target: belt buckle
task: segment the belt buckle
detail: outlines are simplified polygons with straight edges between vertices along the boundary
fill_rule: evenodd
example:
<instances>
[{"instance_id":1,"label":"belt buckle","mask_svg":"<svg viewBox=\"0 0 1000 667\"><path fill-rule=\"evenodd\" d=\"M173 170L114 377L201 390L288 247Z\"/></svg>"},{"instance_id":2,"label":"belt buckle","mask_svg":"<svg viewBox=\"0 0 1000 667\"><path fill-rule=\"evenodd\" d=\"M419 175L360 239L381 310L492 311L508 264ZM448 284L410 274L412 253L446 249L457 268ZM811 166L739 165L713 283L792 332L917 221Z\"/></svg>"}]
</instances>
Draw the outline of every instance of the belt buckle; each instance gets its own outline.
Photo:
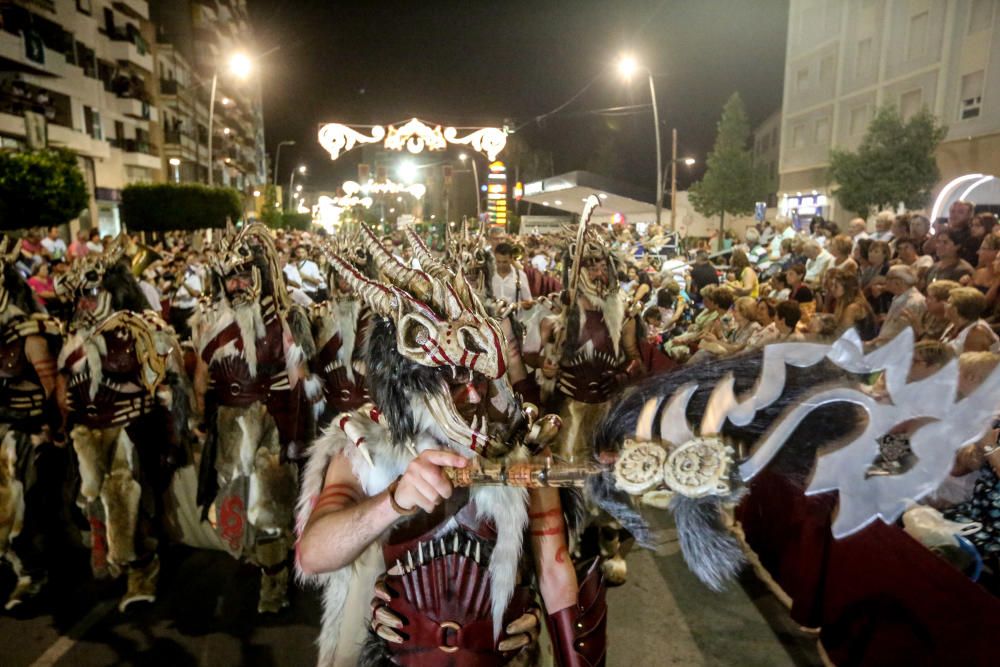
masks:
<instances>
[{"instance_id":1,"label":"belt buckle","mask_svg":"<svg viewBox=\"0 0 1000 667\"><path fill-rule=\"evenodd\" d=\"M242 391L242 387L240 383L236 382L232 382L229 387L229 389L231 396L238 396Z\"/></svg>"},{"instance_id":2,"label":"belt buckle","mask_svg":"<svg viewBox=\"0 0 1000 667\"><path fill-rule=\"evenodd\" d=\"M447 630L454 630L457 640L457 634L463 628L459 623L452 621L443 621L438 624L442 631L441 634L442 642L447 636ZM437 648L446 653L453 653L459 651L459 646L442 644Z\"/></svg>"},{"instance_id":3,"label":"belt buckle","mask_svg":"<svg viewBox=\"0 0 1000 667\"><path fill-rule=\"evenodd\" d=\"M85 407L84 411L87 416L91 418L96 418L98 415L98 410L96 404L90 403Z\"/></svg>"}]
</instances>

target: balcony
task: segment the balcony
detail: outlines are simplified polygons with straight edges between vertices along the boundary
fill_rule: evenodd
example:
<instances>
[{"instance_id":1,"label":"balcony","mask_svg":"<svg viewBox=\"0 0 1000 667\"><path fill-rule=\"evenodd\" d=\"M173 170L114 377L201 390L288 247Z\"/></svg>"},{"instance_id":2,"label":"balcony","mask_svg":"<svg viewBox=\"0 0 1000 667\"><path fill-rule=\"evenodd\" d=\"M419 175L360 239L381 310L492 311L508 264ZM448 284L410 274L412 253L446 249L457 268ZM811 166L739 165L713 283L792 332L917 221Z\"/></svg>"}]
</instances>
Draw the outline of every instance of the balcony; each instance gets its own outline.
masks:
<instances>
[{"instance_id":1,"label":"balcony","mask_svg":"<svg viewBox=\"0 0 1000 667\"><path fill-rule=\"evenodd\" d=\"M155 122L158 120L157 109L153 106L138 99L117 97L115 106L119 113L131 118Z\"/></svg>"},{"instance_id":2,"label":"balcony","mask_svg":"<svg viewBox=\"0 0 1000 667\"><path fill-rule=\"evenodd\" d=\"M107 52L109 56L120 62L128 62L137 66L147 72L153 72L153 57L149 52L142 53L136 45L128 41L111 40Z\"/></svg>"},{"instance_id":3,"label":"balcony","mask_svg":"<svg viewBox=\"0 0 1000 667\"><path fill-rule=\"evenodd\" d=\"M145 0L114 0L113 6L120 11L135 18L149 20L149 3Z\"/></svg>"},{"instance_id":4,"label":"balcony","mask_svg":"<svg viewBox=\"0 0 1000 667\"><path fill-rule=\"evenodd\" d=\"M147 142L130 139L125 139L123 143L123 162L127 165L141 167L149 169L160 169L163 165L160 157L156 152L155 147Z\"/></svg>"},{"instance_id":5,"label":"balcony","mask_svg":"<svg viewBox=\"0 0 1000 667\"><path fill-rule=\"evenodd\" d=\"M172 80L160 79L159 83L161 95L166 95L173 96L178 94L179 86L177 80Z\"/></svg>"}]
</instances>

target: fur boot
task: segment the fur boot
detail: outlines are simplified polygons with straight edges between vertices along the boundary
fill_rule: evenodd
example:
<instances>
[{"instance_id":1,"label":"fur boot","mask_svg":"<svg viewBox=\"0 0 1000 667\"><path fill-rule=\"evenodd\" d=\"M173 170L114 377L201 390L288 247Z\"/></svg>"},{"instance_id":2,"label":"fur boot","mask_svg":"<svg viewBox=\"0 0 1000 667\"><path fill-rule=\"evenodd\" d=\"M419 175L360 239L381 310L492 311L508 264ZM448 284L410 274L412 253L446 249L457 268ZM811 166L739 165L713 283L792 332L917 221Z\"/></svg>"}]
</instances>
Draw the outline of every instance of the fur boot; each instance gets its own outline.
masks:
<instances>
[{"instance_id":1,"label":"fur boot","mask_svg":"<svg viewBox=\"0 0 1000 667\"><path fill-rule=\"evenodd\" d=\"M151 561L143 567L132 565L128 567L128 578L127 591L120 601L118 606L119 612L124 612L129 605L136 602L155 602L156 588L160 566L158 556L154 555Z\"/></svg>"},{"instance_id":2,"label":"fur boot","mask_svg":"<svg viewBox=\"0 0 1000 667\"><path fill-rule=\"evenodd\" d=\"M294 465L281 464L279 451L262 446L257 450L253 475L251 474L247 518L256 531L272 536L290 531L292 526L293 512L296 500L297 482Z\"/></svg>"},{"instance_id":3,"label":"fur boot","mask_svg":"<svg viewBox=\"0 0 1000 667\"><path fill-rule=\"evenodd\" d=\"M108 559L113 564L124 565L136 559L135 544L135 536L141 492L140 484L135 480L132 465L134 446L128 438L124 430L121 430L116 447L112 471L105 479L100 494L107 522Z\"/></svg>"},{"instance_id":4,"label":"fur boot","mask_svg":"<svg viewBox=\"0 0 1000 667\"><path fill-rule=\"evenodd\" d=\"M289 570L285 565L275 572L270 574L266 569L261 569L261 576L260 593L258 605L258 613L277 613L289 605L287 594Z\"/></svg>"}]
</instances>

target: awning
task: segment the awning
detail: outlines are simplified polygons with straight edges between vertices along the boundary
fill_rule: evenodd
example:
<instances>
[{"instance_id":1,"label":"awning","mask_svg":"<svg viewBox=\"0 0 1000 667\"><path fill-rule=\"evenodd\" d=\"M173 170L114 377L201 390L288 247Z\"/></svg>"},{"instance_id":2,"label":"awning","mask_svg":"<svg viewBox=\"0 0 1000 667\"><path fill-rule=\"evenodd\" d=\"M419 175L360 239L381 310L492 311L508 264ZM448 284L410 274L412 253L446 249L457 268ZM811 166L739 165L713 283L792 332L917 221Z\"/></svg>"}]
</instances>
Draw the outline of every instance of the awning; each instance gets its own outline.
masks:
<instances>
[{"instance_id":1,"label":"awning","mask_svg":"<svg viewBox=\"0 0 1000 667\"><path fill-rule=\"evenodd\" d=\"M601 199L601 205L594 213L593 221L600 223L611 222L616 214L623 216L625 222L634 223L638 222L651 223L655 221L655 204L646 201L647 194L641 188L585 171L574 171L525 184L523 201L578 215L582 212L584 202L589 195L595 194Z\"/></svg>"}]
</instances>

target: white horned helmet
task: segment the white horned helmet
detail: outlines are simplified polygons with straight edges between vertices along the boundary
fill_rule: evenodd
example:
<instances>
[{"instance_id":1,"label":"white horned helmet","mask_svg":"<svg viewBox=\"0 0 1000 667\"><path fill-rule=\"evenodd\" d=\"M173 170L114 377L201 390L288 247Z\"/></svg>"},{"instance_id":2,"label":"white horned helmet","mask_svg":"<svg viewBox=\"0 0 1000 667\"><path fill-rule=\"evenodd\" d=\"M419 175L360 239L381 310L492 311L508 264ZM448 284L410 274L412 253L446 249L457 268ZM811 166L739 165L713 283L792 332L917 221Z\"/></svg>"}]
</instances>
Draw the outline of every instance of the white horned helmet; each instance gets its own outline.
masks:
<instances>
[{"instance_id":1,"label":"white horned helmet","mask_svg":"<svg viewBox=\"0 0 1000 667\"><path fill-rule=\"evenodd\" d=\"M278 261L278 254L270 230L261 223L247 225L238 231L229 223L225 231L221 234L209 255L209 265L214 277L216 295L227 300L234 305L244 305L258 302L262 296L272 296L279 310L286 310L290 303L281 268Z\"/></svg>"},{"instance_id":2,"label":"white horned helmet","mask_svg":"<svg viewBox=\"0 0 1000 667\"><path fill-rule=\"evenodd\" d=\"M370 229L362 225L360 240L386 282L370 280L351 263L336 255L329 256L331 265L351 286L378 316L392 321L395 331L395 351L417 369L428 369L427 382L411 389L424 392L425 396L406 396L406 402L425 400L420 411L437 418L438 425L452 442L478 452L502 445L492 437L503 420L511 421L511 415L518 411L506 374L506 343L498 323L487 312L473 292L461 271L454 273L432 257L418 237L411 234L410 240L424 270L415 270L403 265L387 252ZM475 406L464 404L460 407L453 402L456 388L466 387L480 397ZM377 374L379 367L393 364L386 350L373 350L369 344L369 357L380 354L381 363L368 362L369 370ZM378 400L379 407L385 411L389 400ZM421 414L406 417L419 421Z\"/></svg>"},{"instance_id":3,"label":"white horned helmet","mask_svg":"<svg viewBox=\"0 0 1000 667\"><path fill-rule=\"evenodd\" d=\"M71 329L93 326L107 317L117 309L124 308L140 310L144 309L143 300L133 304L135 294L131 290L135 282L128 267L122 264L128 244L128 237L121 232L103 253L90 253L74 261L69 271L55 280L55 292L66 301L76 302Z\"/></svg>"}]
</instances>

